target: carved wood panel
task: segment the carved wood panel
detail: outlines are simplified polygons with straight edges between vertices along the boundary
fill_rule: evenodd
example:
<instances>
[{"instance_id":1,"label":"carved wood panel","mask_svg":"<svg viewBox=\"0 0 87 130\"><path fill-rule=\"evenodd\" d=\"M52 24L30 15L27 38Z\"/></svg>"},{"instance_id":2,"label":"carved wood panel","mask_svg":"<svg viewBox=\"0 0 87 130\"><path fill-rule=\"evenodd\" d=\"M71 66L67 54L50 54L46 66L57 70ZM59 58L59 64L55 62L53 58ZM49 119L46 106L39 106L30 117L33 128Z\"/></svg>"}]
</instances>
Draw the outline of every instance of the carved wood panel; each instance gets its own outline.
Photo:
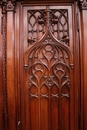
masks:
<instances>
[{"instance_id":1,"label":"carved wood panel","mask_svg":"<svg viewBox=\"0 0 87 130\"><path fill-rule=\"evenodd\" d=\"M67 122L65 128L67 130L69 129L69 113L70 99L69 101L70 95L70 75L69 54L60 46L56 43L51 40L51 37L48 35L47 39L31 50L29 54L28 67L29 89L29 103L30 107L29 111L31 116L30 117L31 119L30 124L34 123L32 122L37 122L37 126L35 126L37 130L38 130L38 123L40 123L40 128L41 130L45 129L48 130L48 126L45 126L45 118L48 118L47 123L48 121L49 129L54 129L54 125L57 125L55 126L58 130L60 128L61 130L62 125L64 126L63 112L65 114ZM36 119L33 119L31 114L33 113L38 113ZM64 110L64 105L68 106L67 107L67 110ZM34 130L33 125L31 125L31 130ZM35 108L33 108L34 102L35 104ZM44 128L42 128L42 123L44 126ZM45 116L44 118L43 120L43 116ZM41 120L40 121L40 122L37 121ZM46 105L45 107L43 106ZM55 112L56 110L56 114Z\"/></svg>"},{"instance_id":2,"label":"carved wood panel","mask_svg":"<svg viewBox=\"0 0 87 130\"><path fill-rule=\"evenodd\" d=\"M61 20L58 19L56 15L55 19L53 19L51 14L52 13L58 11L62 11L62 13L59 17L64 17L64 12L67 12L66 14L68 15L67 10L49 10L49 6L47 6L45 10L45 14L44 15L44 10L37 11L37 10L30 11L28 10L28 43L30 43L25 53L24 59L25 69L27 69L27 74L26 81L27 79L27 84L25 83L27 91L28 96L26 95L28 98L28 108L26 112L28 113L28 116L26 120L29 121L27 127L31 130L61 130L65 129L66 130L73 130L73 126L71 129L71 124L74 125L73 123L73 119L71 119L71 117L74 113L72 111L74 104L72 104L73 100L73 90L74 86L72 85L73 77L73 54L69 46L69 42L67 45L65 41L61 41L57 39L60 37L56 37L55 32L56 29L57 31L57 36L60 36L60 33L64 34L64 27L59 33L58 31L59 25L57 23L61 21L61 25L63 25L67 24L67 28L68 26L68 21L67 23L68 18L65 23L66 24L63 24L64 20L65 19ZM68 35L69 31L69 28L65 29ZM55 21L56 20L57 26L55 26L55 22L53 23L53 20ZM42 29L40 31L40 25ZM31 35L31 39L29 38L30 36L29 35ZM44 17L45 15L45 19L43 19Z\"/></svg>"},{"instance_id":3,"label":"carved wood panel","mask_svg":"<svg viewBox=\"0 0 87 130\"><path fill-rule=\"evenodd\" d=\"M72 3L57 3L60 1L42 1L29 1L25 0L25 1L18 2L14 0L2 0L0 3L1 6L0 11L0 47L0 68L4 68L0 72L0 81L1 85L0 90L1 97L0 101L2 105L0 108L1 115L0 120L0 128L3 130L11 129L24 130L80 130L79 125L81 122L81 108L80 103L81 97L79 100L80 90L80 80L79 49L79 40L78 42L79 29L76 17L77 5L71 0ZM81 9L87 9L87 4L86 0L82 1L84 2L80 2ZM86 123L86 116L84 116L84 120ZM86 124L84 122L84 128L86 128ZM83 105L86 106L85 101L84 101ZM85 98L86 92L85 91L84 98ZM45 6L46 4L51 6ZM36 5L39 3L38 7ZM86 110L86 107L83 108ZM84 78L84 82L86 81ZM34 5L36 6L29 6Z\"/></svg>"}]
</instances>

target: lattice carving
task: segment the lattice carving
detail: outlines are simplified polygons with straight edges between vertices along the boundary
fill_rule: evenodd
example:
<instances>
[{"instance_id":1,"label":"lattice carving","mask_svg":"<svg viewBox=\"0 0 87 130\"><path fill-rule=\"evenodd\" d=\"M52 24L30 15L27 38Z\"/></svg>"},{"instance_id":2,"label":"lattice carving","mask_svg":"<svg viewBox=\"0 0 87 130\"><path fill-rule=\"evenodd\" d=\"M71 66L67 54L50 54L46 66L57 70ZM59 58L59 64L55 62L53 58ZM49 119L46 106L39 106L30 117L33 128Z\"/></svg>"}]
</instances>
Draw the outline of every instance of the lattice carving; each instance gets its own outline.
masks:
<instances>
[{"instance_id":1,"label":"lattice carving","mask_svg":"<svg viewBox=\"0 0 87 130\"><path fill-rule=\"evenodd\" d=\"M68 10L66 9L49 9L49 21L51 28L51 30L56 39L57 39L64 42L68 45L69 45L69 32L68 17ZM34 42L38 41L42 37L46 30L47 18L47 10L41 9L39 10L28 10L28 41L29 45L33 43Z\"/></svg>"}]
</instances>

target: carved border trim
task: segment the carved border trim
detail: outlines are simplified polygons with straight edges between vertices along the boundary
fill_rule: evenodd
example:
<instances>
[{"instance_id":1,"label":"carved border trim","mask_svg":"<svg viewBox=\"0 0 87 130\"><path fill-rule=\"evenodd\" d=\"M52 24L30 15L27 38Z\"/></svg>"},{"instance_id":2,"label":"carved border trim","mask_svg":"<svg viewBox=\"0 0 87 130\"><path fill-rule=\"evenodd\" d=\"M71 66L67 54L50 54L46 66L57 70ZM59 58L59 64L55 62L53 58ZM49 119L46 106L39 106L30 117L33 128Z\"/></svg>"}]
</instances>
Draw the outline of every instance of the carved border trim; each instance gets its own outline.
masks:
<instances>
[{"instance_id":1,"label":"carved border trim","mask_svg":"<svg viewBox=\"0 0 87 130\"><path fill-rule=\"evenodd\" d=\"M3 15L3 20L2 18L3 22L2 20L3 24L3 31L2 29L3 35L3 87L4 101L4 122L5 124L4 123L5 127L4 125L5 129L6 130L8 130L8 109L7 96L7 83L6 70L7 66L6 68L6 13L3 11L5 10L2 11Z\"/></svg>"}]
</instances>

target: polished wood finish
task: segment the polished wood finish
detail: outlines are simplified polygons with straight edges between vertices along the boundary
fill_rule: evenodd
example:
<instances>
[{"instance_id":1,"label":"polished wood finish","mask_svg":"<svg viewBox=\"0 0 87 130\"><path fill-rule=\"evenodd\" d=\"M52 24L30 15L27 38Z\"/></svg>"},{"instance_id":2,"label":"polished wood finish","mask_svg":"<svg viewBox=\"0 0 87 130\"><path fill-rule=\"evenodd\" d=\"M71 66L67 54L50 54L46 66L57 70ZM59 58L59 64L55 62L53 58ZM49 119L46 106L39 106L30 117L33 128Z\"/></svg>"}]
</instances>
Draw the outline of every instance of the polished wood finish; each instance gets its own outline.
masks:
<instances>
[{"instance_id":1,"label":"polished wood finish","mask_svg":"<svg viewBox=\"0 0 87 130\"><path fill-rule=\"evenodd\" d=\"M81 68L82 66L81 71L81 77L82 85L81 83L82 87L81 85L82 89L81 87L82 93L82 100L81 98L82 104L82 119L83 123L82 126L83 124L83 129L86 130L87 128L87 122L86 124L87 120L87 114L86 116L87 110L87 101L86 103L87 97L87 86L86 88L87 84L87 77L86 79L87 75L87 55L86 57L87 51L87 41L86 43L87 39L87 35L86 37L87 31L87 18L86 20L87 14L87 10L81 10L80 18L81 22L81 38L80 36L81 44Z\"/></svg>"},{"instance_id":2,"label":"polished wood finish","mask_svg":"<svg viewBox=\"0 0 87 130\"><path fill-rule=\"evenodd\" d=\"M12 11L7 11L7 35L8 33L7 38L7 89L8 97L7 95L8 101L8 109L9 125L9 129L11 129L15 130L16 128L16 109L15 94L16 96L15 89L16 89L15 86L15 60L14 62L15 58L15 53L14 46L15 48L14 43L14 12ZM10 110L12 107L12 111Z\"/></svg>"},{"instance_id":3,"label":"polished wood finish","mask_svg":"<svg viewBox=\"0 0 87 130\"><path fill-rule=\"evenodd\" d=\"M20 0L16 1L16 6L15 4L15 0L12 1L10 0L6 3L4 1L0 3L3 7L0 7L0 115L1 113L0 120L0 126L1 130L44 130L42 129L49 130L79 130L79 129L83 130L87 130L87 101L86 103L87 97L87 79L86 81L87 73L87 62L86 53L87 47L86 43L87 39L86 37L87 31L87 8L86 1L81 2L78 7L78 3L73 0L57 1L58 0L53 1L51 0L43 1L39 1L34 0L30 1L26 0ZM53 8L54 10L55 5L60 8L61 7L62 9L67 8L68 12L69 24L69 34L67 30L68 36L64 35L64 39L62 39L60 35L57 37L56 33L50 33L51 31L49 27L46 28L47 31L41 40L38 43L39 35L38 36L38 40L29 37L30 34L28 32L31 30L28 30L29 25L28 21L29 11L29 7L32 6L31 10L34 6L34 10L38 6L40 7L45 6L54 6ZM64 77L68 77L67 81L67 85L65 85L63 91L61 88L61 83L58 87L57 80L65 82L65 78L61 80L62 75L66 69L67 72ZM54 65L51 72L51 60L56 63L56 59L60 60L61 63ZM40 24L45 23L43 27L45 30L46 23L45 19L41 20L41 16L38 22ZM55 16L54 20L50 21L54 24L58 22ZM41 77L41 83L39 78L41 75L43 71L45 75ZM43 89L40 88L42 82L46 82L42 86ZM69 57L68 61L66 60L66 56ZM47 76L51 77L47 81ZM37 23L38 29L37 34L38 34L39 27ZM52 39L49 44L49 38ZM53 89L49 89L50 85ZM62 61L58 58L61 57ZM38 63L38 60L42 62ZM60 71L57 74L57 70ZM32 66L29 68L30 64ZM31 85L33 87L28 87ZM42 57L44 54L44 58ZM65 67L67 63L67 67ZM60 38L57 40L55 39ZM37 64L37 66L34 65Z\"/></svg>"},{"instance_id":4,"label":"polished wood finish","mask_svg":"<svg viewBox=\"0 0 87 130\"><path fill-rule=\"evenodd\" d=\"M77 34L77 25L74 19L73 24L72 24L72 20L75 16L76 19L76 15L74 15L73 17L72 12L75 14L76 13L74 9L75 9L75 5L73 6L73 10L71 10L71 3L69 7L69 5L65 7L60 5L59 8L65 9L66 7L68 10L69 24L69 28L71 31L69 32L70 44L70 49L72 50L71 54L69 53L68 52L68 45L67 47L63 47L58 41L54 40L54 42L56 45L57 47L57 43L61 47L62 53L65 49L68 56L71 57L70 55L73 55L74 59L72 58L69 58L70 60L71 65L72 69L71 68L69 73L68 73L70 77L70 91L67 90L67 87L63 90L67 92L68 91L70 96L70 100L68 100L68 97L67 97L67 101L65 100L63 101L63 105L60 99L58 104L58 102L57 95L54 94L58 92L57 91L55 86L54 84L54 89L52 92L55 96L57 98L53 98L52 102L50 102L50 91L49 93L48 100L46 99L46 95L43 94L47 92L48 94L47 85L43 86L43 90L38 89L38 95L37 93L36 97L35 94L37 91L34 87L31 87L31 89L29 89L29 84L33 84L33 85L37 86L37 84L35 78L36 77L39 77L39 72L35 72L36 74L36 76L33 74L31 73L34 73L34 66L33 65L35 61L31 62L33 61L28 61L29 57L30 56L32 60L33 60L35 55L40 58L42 55L41 53L42 51L44 54L44 49L39 50L41 43L42 45L45 43L43 43L45 39L48 40L47 37L49 33L45 34L45 35L42 40L34 44L35 46L36 47L34 48L33 44L28 48L28 42L31 41L32 39L30 40L29 37L27 42L27 36L28 36L27 32L28 32L27 12L29 9L29 5L21 6L21 15L20 19L24 20L23 21L22 26L23 28L20 26L22 34L20 36L21 41L20 44L20 60L21 58L20 67L20 73L21 81L20 79L21 84L21 88L20 86L21 92L21 109L22 107L21 113L22 129L29 129L33 130L35 129L40 130L45 128L46 130L51 129L63 129L65 128L66 130L71 129L69 130L77 129L75 130L79 129L78 118L79 109L77 105L77 102L79 106L79 100L78 102L79 96L78 97L79 82L79 77L76 76L78 72L79 75L79 68L75 67L79 64L79 47L76 45L74 44L78 41ZM32 63L31 64L30 66L31 66L30 70L27 70L26 67L28 67L28 62ZM43 101L40 98L40 94L42 91L42 98L44 95ZM34 50L38 53L36 54L32 54L31 56L31 53L34 53ZM49 46L49 51L52 45L46 44ZM52 35L51 34L50 39L54 39ZM39 84L38 88L40 88L40 82L37 83ZM44 60L42 65L46 64ZM32 77L34 78L31 80L28 79ZM25 69L23 69L23 65L25 65ZM36 51L35 48L37 48L38 48L38 51ZM74 37L72 34L74 30ZM48 75L48 71L47 70L46 75ZM36 63L38 64L38 60L40 60L39 58ZM49 57L51 57L51 54L49 54ZM23 61L23 56L24 58L24 64ZM76 29L72 29L72 26L74 28ZM73 63L72 59L75 61ZM73 70L73 65L74 63L74 68ZM43 72L43 69L40 71ZM50 74L49 76L51 76L51 71ZM55 79L53 80L57 80L59 79ZM60 91L59 94L60 95L61 95ZM35 70L39 70L39 67L38 69ZM43 79L42 78L43 81L42 82L45 80ZM56 6L52 7L55 8L55 7ZM48 59L47 63L49 61ZM32 72L30 71L31 69L32 71ZM68 96L68 95L67 94L65 95ZM34 8L35 10L35 5ZM31 9L33 8L32 6ZM74 56L76 55L77 57ZM50 83L50 78L49 81ZM34 100L33 98L34 95ZM75 112L74 110L75 107ZM72 15L72 19L71 17ZM76 61L75 59L76 57ZM51 104L51 108L50 106ZM62 105L62 109L61 107ZM62 114L61 112L62 110Z\"/></svg>"},{"instance_id":5,"label":"polished wood finish","mask_svg":"<svg viewBox=\"0 0 87 130\"><path fill-rule=\"evenodd\" d=\"M84 92L83 93L84 97L83 95L84 104L83 102L84 110L83 108L84 114L84 122L83 127L84 125L84 130L86 130L87 128L87 123L86 125L87 120L87 116L85 116L85 113L87 113L87 102L86 104L87 98L87 86L86 88L87 84L87 77L86 79L87 73L87 56L86 58L87 50L87 45L86 40L87 42L87 35L86 37L87 31L87 24L86 26L87 21L86 16L87 18L87 12L85 11L83 11L83 21L84 27L83 31L84 37L83 35L84 39L85 40L82 40L84 44L83 47L84 45L83 50L83 54L84 58L83 59L84 63L84 67L82 68L84 68L83 73L84 71L83 78L84 76L83 82L84 90L83 88Z\"/></svg>"}]
</instances>

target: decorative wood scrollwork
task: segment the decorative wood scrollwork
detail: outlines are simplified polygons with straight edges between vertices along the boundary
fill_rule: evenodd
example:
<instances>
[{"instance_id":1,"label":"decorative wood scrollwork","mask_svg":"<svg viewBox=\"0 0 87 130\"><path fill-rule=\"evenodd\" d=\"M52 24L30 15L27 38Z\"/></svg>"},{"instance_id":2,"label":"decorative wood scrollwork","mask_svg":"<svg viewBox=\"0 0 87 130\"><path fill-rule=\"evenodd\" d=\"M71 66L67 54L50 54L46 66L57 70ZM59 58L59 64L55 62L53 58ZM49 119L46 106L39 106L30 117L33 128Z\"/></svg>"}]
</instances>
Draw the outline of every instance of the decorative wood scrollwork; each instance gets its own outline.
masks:
<instances>
[{"instance_id":1,"label":"decorative wood scrollwork","mask_svg":"<svg viewBox=\"0 0 87 130\"><path fill-rule=\"evenodd\" d=\"M35 101L37 105L39 110L39 117L41 116L41 112L43 111L41 108L41 104L44 99L48 102L48 108L50 113L51 111L51 107L52 103L51 101L55 99L56 101L57 109L60 110L58 120L61 120L60 122L62 122L61 118L62 113L61 110L62 108L61 104L63 100L67 100L67 107L70 103L70 79L70 72L72 71L71 68L73 65L73 55L68 45L64 42L63 43L56 39L54 34L52 31L52 25L50 19L50 12L48 7L47 6L47 11L45 11L47 18L42 20L42 17L40 17L39 22L41 24L43 24L43 28L44 28L45 28L45 32L44 33L44 29L41 30L43 30L42 33L43 34L42 38L38 41L30 45L29 46L26 51L25 54L24 60L25 66L27 69L29 84L29 100L32 105ZM32 27L32 25L31 24L31 29L37 22L37 20L35 20ZM33 18L34 17L34 13L32 13L31 18L33 14ZM35 33L31 31L30 31L30 33ZM44 26L46 23L46 28ZM32 109L31 106L30 104L30 108Z\"/></svg>"},{"instance_id":2,"label":"decorative wood scrollwork","mask_svg":"<svg viewBox=\"0 0 87 130\"><path fill-rule=\"evenodd\" d=\"M30 96L33 97L38 97L38 93L38 89L43 89L41 88L45 87L50 90L51 90L53 86L56 86L58 90L60 87L61 89L66 86L68 89L69 90L70 86L70 75L69 77L70 69L70 64L69 66L70 60L69 62L70 58L69 55L66 50L65 50L51 39L52 38L48 35L45 41L41 42L41 45L39 44L32 49L29 53L28 56L30 57L27 57L28 59L29 83L29 88L31 91ZM65 94L62 91L61 95L62 97L65 96L69 97L69 91ZM31 89L33 86L36 89L37 93L34 94ZM45 94L41 93L40 97L47 97L48 93ZM59 98L59 93L54 94L55 93L50 93L51 95L51 97L57 95ZM40 88L37 87L39 86ZM59 92L59 90L57 91Z\"/></svg>"}]
</instances>

